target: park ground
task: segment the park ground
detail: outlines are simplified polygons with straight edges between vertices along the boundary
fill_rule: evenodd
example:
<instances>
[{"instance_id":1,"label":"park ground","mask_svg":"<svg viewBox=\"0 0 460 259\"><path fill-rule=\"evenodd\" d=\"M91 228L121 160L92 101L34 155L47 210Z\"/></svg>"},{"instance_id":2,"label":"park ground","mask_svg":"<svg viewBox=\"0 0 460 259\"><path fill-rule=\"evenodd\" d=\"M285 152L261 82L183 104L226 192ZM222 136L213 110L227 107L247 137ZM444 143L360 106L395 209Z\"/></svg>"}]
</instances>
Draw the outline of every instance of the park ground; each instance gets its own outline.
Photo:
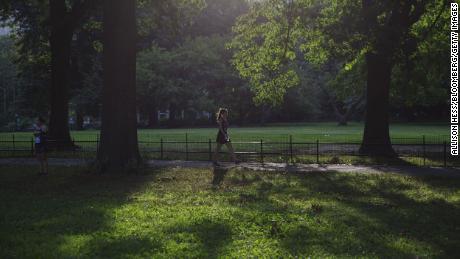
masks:
<instances>
[{"instance_id":1,"label":"park ground","mask_svg":"<svg viewBox=\"0 0 460 259\"><path fill-rule=\"evenodd\" d=\"M57 258L80 257L129 258L211 257L290 256L309 257L449 258L460 254L460 178L433 175L414 176L392 173L346 173L333 171L301 173L257 171L234 168L185 168L179 167L149 168L132 175L95 175L89 167L52 166L49 176L36 176L36 167L24 165L1 165L0 170L0 258Z\"/></svg>"},{"instance_id":2,"label":"park ground","mask_svg":"<svg viewBox=\"0 0 460 259\"><path fill-rule=\"evenodd\" d=\"M229 130L232 139L245 141L262 139L265 141L288 141L290 135L294 141L313 141L317 140L329 142L348 142L346 141L358 142L362 140L363 127L363 123L354 122L350 122L348 126L338 126L336 122L324 122L320 123L285 123L269 124L263 127L231 127ZM390 133L392 138L401 138L420 142L422 137L426 136L428 141L438 141L449 140L449 125L440 123L392 123L390 126ZM164 129L138 129L139 141L158 141L162 138L165 140L185 141L185 134L187 133L189 140L207 141L209 139L215 140L217 128L211 127L209 128L186 128ZM95 140L99 132L96 130L86 130L82 131L73 131L72 136L75 141L80 141ZM0 134L0 140L11 140L12 134L14 134L17 140L25 139L30 140L31 136L30 132L5 132Z\"/></svg>"},{"instance_id":3,"label":"park ground","mask_svg":"<svg viewBox=\"0 0 460 259\"><path fill-rule=\"evenodd\" d=\"M230 127L229 132L235 149L241 159L249 161L258 161L262 159L260 155L261 144L263 140L264 161L285 162L288 158L292 162L298 163L355 164L403 164L439 166L459 166L459 160L449 155L444 159L443 147L449 146L449 125L440 123L392 123L390 127L390 133L395 150L401 155L398 159L378 158L377 159L354 155L357 151L362 140L363 123L355 122L350 122L348 126L338 126L336 122L316 122L314 123L284 123L268 124L263 127L259 126L249 127ZM209 145L213 151L217 129L213 127L205 128L138 129L139 148L144 159L186 160L209 160ZM0 152L0 157L30 156L33 141L31 132L5 132L0 134ZM53 157L94 158L98 143L98 136L100 132L96 130L71 131L72 137L79 149L75 152L68 153L62 152L55 152L49 155ZM291 145L292 140L293 155L288 156ZM188 150L192 154L186 154Z\"/></svg>"}]
</instances>

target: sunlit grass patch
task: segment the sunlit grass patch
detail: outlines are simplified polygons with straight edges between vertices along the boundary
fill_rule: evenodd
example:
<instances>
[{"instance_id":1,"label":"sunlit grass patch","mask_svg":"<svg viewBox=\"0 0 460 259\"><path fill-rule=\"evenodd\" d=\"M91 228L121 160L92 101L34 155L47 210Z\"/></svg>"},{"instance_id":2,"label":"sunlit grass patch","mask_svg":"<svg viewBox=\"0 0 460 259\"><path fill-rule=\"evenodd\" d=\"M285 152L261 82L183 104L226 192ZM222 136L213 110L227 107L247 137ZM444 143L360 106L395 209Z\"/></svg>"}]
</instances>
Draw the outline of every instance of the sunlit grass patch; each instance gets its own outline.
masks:
<instances>
[{"instance_id":1,"label":"sunlit grass patch","mask_svg":"<svg viewBox=\"0 0 460 259\"><path fill-rule=\"evenodd\" d=\"M169 168L161 169L148 169L135 175L94 175L85 168L73 168L53 167L48 177L35 176L35 167L2 167L0 171L0 209L2 213L0 220L0 258L21 257L109 257L237 257L260 256L339 257L447 257L455 255L460 243L458 235L460 223L460 182L456 179L436 177L411 177L392 174L296 173L255 172L235 169L227 170Z\"/></svg>"}]
</instances>

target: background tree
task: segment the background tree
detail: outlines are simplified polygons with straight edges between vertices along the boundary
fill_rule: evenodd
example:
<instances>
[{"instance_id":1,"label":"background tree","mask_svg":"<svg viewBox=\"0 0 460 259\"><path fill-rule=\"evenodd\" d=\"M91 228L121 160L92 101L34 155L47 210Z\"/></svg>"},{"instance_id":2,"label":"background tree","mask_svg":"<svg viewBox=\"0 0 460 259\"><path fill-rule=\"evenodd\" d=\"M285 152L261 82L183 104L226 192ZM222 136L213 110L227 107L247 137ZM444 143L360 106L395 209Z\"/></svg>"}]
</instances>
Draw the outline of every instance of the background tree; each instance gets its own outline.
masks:
<instances>
[{"instance_id":1,"label":"background tree","mask_svg":"<svg viewBox=\"0 0 460 259\"><path fill-rule=\"evenodd\" d=\"M218 105L238 108L232 116L237 119L250 113L247 103L251 104L250 98L244 99L248 93L238 90L248 86L239 78L230 64L232 53L224 47L230 39L231 27L235 20L248 7L244 1L235 1L207 0L205 5L195 17L190 17L191 21L182 27L177 36L178 40L174 45L160 46L163 39L159 41L155 40L151 48L141 52L138 61L138 97L140 101L142 112L151 111L146 117L156 119L156 109L170 109L170 117L169 126L179 125L179 123L190 125L200 123L209 123L208 119L195 120L204 111L213 113ZM178 121L174 118L180 116L181 110L185 110L185 120ZM216 13L220 14L219 18L211 22ZM246 105L242 104L243 98Z\"/></svg>"},{"instance_id":2,"label":"background tree","mask_svg":"<svg viewBox=\"0 0 460 259\"><path fill-rule=\"evenodd\" d=\"M71 43L75 30L80 24L85 14L92 4L98 3L95 1L80 1L50 0L46 3L45 1L29 0L21 0L12 2L2 1L2 18L19 27L17 30L22 37L22 43L24 47L39 44L35 40L47 37L49 45L50 57L50 88L48 92L50 94L49 103L50 112L49 119L49 131L50 137L58 140L64 144L71 142L68 124L69 118L69 91ZM27 49L22 51L27 54Z\"/></svg>"},{"instance_id":3,"label":"background tree","mask_svg":"<svg viewBox=\"0 0 460 259\"><path fill-rule=\"evenodd\" d=\"M95 1L86 0L78 1L73 1L69 10L68 3L64 0L49 0L49 14L50 34L49 38L51 54L51 87L49 130L50 137L65 143L71 141L69 127L69 88L71 48L72 38L84 15L87 10Z\"/></svg>"},{"instance_id":4,"label":"background tree","mask_svg":"<svg viewBox=\"0 0 460 259\"><path fill-rule=\"evenodd\" d=\"M14 48L14 44L12 39L6 36L0 36L0 95L0 121L15 121L15 116L17 100L17 87L18 83L15 79L17 72L17 68L13 61L15 53L13 50ZM14 130L17 125L8 125L10 130Z\"/></svg>"},{"instance_id":5,"label":"background tree","mask_svg":"<svg viewBox=\"0 0 460 259\"><path fill-rule=\"evenodd\" d=\"M291 1L267 0L248 3L242 0L183 0L165 1L137 0L136 11L138 29L137 50L140 54L137 63L137 107L143 125L155 126L166 125L172 126L199 125L215 122L204 118L219 106L229 107L232 111L232 123L281 122L335 120L340 124L363 119L365 104L367 73L366 53L373 48L371 39L380 32L391 15L391 2L377 2L373 12L380 13L378 27L369 30L364 18L362 0L341 1L323 0L313 1L297 0ZM445 86L448 68L429 61L438 60L441 65L449 50L448 40L442 31L448 23L449 14L444 1L426 1L426 7L418 22L414 23L395 49L391 74L388 112L392 119L413 121L425 118L440 119L439 114L447 115L447 101L448 90ZM51 65L49 1L20 0L16 1L2 1L1 16L11 32L7 37L15 43L9 50L17 74L14 111L22 118L48 114L50 107ZM74 31L71 42L68 81L69 115L75 117L75 129L82 129L84 116L95 117L96 121L100 115L102 79L102 10L96 6L86 13ZM157 123L157 110L171 110L171 121ZM3 125L14 125L14 117L0 118ZM81 1L66 1L68 12L72 11L74 5Z\"/></svg>"},{"instance_id":6,"label":"background tree","mask_svg":"<svg viewBox=\"0 0 460 259\"><path fill-rule=\"evenodd\" d=\"M450 91L448 87L449 73L449 66L444 64L449 58L450 47L449 42L449 34L444 32L449 31L450 17L448 5L443 1L437 1L428 5L425 13L413 27L413 39L406 42L399 56L399 62L394 66L390 92L390 99L393 104L393 108L396 112L396 118L400 120L410 121L431 120L448 117L449 106L448 97Z\"/></svg>"},{"instance_id":7,"label":"background tree","mask_svg":"<svg viewBox=\"0 0 460 259\"><path fill-rule=\"evenodd\" d=\"M14 58L11 60L15 65L17 69L16 86L16 112L22 116L36 116L38 115L47 116L49 108L50 70L50 61L51 57L49 47L47 20L48 5L46 1L0 1L1 6L0 11L0 18L3 24L11 29L10 35L4 37L11 39L13 44L9 46L8 50Z\"/></svg>"},{"instance_id":8,"label":"background tree","mask_svg":"<svg viewBox=\"0 0 460 259\"><path fill-rule=\"evenodd\" d=\"M234 28L235 36L229 47L235 49L234 61L233 62L240 75L250 81L250 85L255 95L254 101L258 104L268 104L272 106L276 106L282 103L283 97L287 89L299 84L299 79L294 67L296 57L295 50L295 46L299 31L296 28L299 21L297 13L298 9L293 1L282 1L270 0L254 4L251 8L249 13L245 14Z\"/></svg>"},{"instance_id":9,"label":"background tree","mask_svg":"<svg viewBox=\"0 0 460 259\"><path fill-rule=\"evenodd\" d=\"M404 42L410 38L410 30L413 24L417 22L425 11L426 5L426 1L396 1L393 3L389 3L367 0L363 0L362 4L365 27L365 32L369 40L368 45L369 49L366 53L367 75L367 99L365 125L364 130L363 139L360 150L361 153L377 155L390 155L394 154L389 135L389 105L391 74L397 56L398 50ZM383 22L377 19L383 15L386 17Z\"/></svg>"},{"instance_id":10,"label":"background tree","mask_svg":"<svg viewBox=\"0 0 460 259\"><path fill-rule=\"evenodd\" d=\"M85 116L90 116L90 118L97 118L100 116L102 77L102 17L101 10L91 12L94 14L83 24L82 28L75 33L74 40L72 44L71 59L70 92L70 106L71 110L70 114L74 116L74 129L79 130L83 129L83 121Z\"/></svg>"},{"instance_id":11,"label":"background tree","mask_svg":"<svg viewBox=\"0 0 460 259\"><path fill-rule=\"evenodd\" d=\"M400 59L401 53L414 48L417 44L413 29L424 14L432 16L427 9L437 9L446 3L438 1L419 1L415 0L399 1L359 1L355 0L343 1L307 1L301 0L293 1L267 0L254 5L249 13L241 18L235 28L236 36L231 46L236 49L235 62L236 67L242 76L250 78L256 97L265 102L280 102L287 89L297 84L293 80L297 75L293 67L296 55L301 56L324 72L324 66L333 63L339 67L330 79L325 93L332 93L331 88L339 91L326 97L333 103L343 90L349 88L350 84L343 81L344 71L356 71L359 79L363 70L366 74L366 91L359 90L363 85L355 81L353 88L355 93L366 93L366 116L361 153L373 155L393 155L389 134L389 108L390 84L393 67L397 64L404 66ZM364 59L365 69L358 69ZM354 105L349 105L349 109L353 110ZM287 79L279 80L284 75ZM421 27L428 28L426 23ZM356 101L361 94L357 94Z\"/></svg>"}]
</instances>

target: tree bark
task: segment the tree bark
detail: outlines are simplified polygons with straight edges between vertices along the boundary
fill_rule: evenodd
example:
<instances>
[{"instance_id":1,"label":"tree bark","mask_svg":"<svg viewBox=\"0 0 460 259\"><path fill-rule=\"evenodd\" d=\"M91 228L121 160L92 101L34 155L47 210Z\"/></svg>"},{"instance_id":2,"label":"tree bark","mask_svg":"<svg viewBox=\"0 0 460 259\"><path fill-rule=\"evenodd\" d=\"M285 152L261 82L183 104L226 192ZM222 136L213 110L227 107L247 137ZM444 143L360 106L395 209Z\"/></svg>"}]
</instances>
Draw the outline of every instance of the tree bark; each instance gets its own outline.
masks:
<instances>
[{"instance_id":1,"label":"tree bark","mask_svg":"<svg viewBox=\"0 0 460 259\"><path fill-rule=\"evenodd\" d=\"M155 105L153 105L149 107L148 114L148 127L155 127L158 123L158 113L157 109Z\"/></svg>"},{"instance_id":2,"label":"tree bark","mask_svg":"<svg viewBox=\"0 0 460 259\"><path fill-rule=\"evenodd\" d=\"M81 130L83 129L84 119L83 113L82 113L80 109L77 109L76 112L76 121L75 119L76 130Z\"/></svg>"},{"instance_id":3,"label":"tree bark","mask_svg":"<svg viewBox=\"0 0 460 259\"><path fill-rule=\"evenodd\" d=\"M136 111L136 34L137 36L135 13L135 0L104 0L104 33L103 40L104 44L103 57L103 78L104 80L102 102L101 127L101 141L98 158L102 171L119 172L125 172L138 166L140 159L138 147Z\"/></svg>"},{"instance_id":4,"label":"tree bark","mask_svg":"<svg viewBox=\"0 0 460 259\"><path fill-rule=\"evenodd\" d=\"M176 117L177 113L177 106L175 102L171 102L169 106L169 112L168 127L173 127L177 125Z\"/></svg>"},{"instance_id":5,"label":"tree bark","mask_svg":"<svg viewBox=\"0 0 460 259\"><path fill-rule=\"evenodd\" d=\"M334 113L338 122L338 126L347 126L348 124L348 115L347 117L348 112L347 112L344 114L341 112L337 106L339 104L335 103L337 102L331 101L331 105L334 111Z\"/></svg>"},{"instance_id":6,"label":"tree bark","mask_svg":"<svg viewBox=\"0 0 460 259\"><path fill-rule=\"evenodd\" d=\"M367 79L367 99L365 125L362 143L360 149L360 153L371 155L385 155L394 156L396 154L391 145L389 133L389 92L391 77L391 72L396 51L401 46L401 41L409 31L412 25L417 22L425 11L427 1L395 1L391 4L392 8L386 23L382 27L378 20L378 15L375 11L378 6L375 0L362 0L363 14L367 32L371 38L376 37L372 43L373 50L366 54L366 59L368 72Z\"/></svg>"},{"instance_id":7,"label":"tree bark","mask_svg":"<svg viewBox=\"0 0 460 259\"><path fill-rule=\"evenodd\" d=\"M330 102L333 109L338 122L338 126L347 126L350 118L356 111L357 108L365 98L365 95L361 95L363 96L359 97L355 100L347 107L343 107L345 105L342 105L344 111L343 113L339 108L339 103L333 99L331 98Z\"/></svg>"},{"instance_id":8,"label":"tree bark","mask_svg":"<svg viewBox=\"0 0 460 259\"><path fill-rule=\"evenodd\" d=\"M70 135L69 126L69 92L70 70L71 44L74 31L77 25L91 5L98 1L90 0L80 1L73 4L71 12L67 9L67 0L49 0L50 32L49 40L51 52L51 71L50 102L49 134L50 138L57 140L59 144L58 147L63 147L65 148L73 146Z\"/></svg>"},{"instance_id":9,"label":"tree bark","mask_svg":"<svg viewBox=\"0 0 460 259\"><path fill-rule=\"evenodd\" d=\"M391 63L385 55L370 52L366 54L366 59L368 71L367 78L367 99L364 131L362 143L359 152L363 154L372 155L376 155L393 156L395 153L391 145L389 133L389 93L391 74Z\"/></svg>"},{"instance_id":10,"label":"tree bark","mask_svg":"<svg viewBox=\"0 0 460 259\"><path fill-rule=\"evenodd\" d=\"M49 132L50 138L57 140L62 145L66 146L71 143L68 121L69 120L68 111L69 113L68 96L68 87L70 64L70 52L73 29L71 26L62 21L62 16L66 15L65 0L49 0L50 10L50 38L49 38L51 53L51 67L50 106Z\"/></svg>"},{"instance_id":11,"label":"tree bark","mask_svg":"<svg viewBox=\"0 0 460 259\"><path fill-rule=\"evenodd\" d=\"M267 105L262 105L261 110L261 115L259 119L259 124L264 127L268 120L271 115L271 110L269 106Z\"/></svg>"}]
</instances>

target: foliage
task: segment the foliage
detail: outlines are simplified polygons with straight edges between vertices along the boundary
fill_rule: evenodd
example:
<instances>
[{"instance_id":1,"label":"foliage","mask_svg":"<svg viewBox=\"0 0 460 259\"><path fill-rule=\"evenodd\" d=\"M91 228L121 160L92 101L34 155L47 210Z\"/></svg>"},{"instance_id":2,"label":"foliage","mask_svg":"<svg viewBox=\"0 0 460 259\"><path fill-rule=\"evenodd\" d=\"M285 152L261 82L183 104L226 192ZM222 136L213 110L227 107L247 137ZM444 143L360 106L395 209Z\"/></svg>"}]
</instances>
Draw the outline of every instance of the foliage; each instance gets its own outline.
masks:
<instances>
[{"instance_id":1,"label":"foliage","mask_svg":"<svg viewBox=\"0 0 460 259\"><path fill-rule=\"evenodd\" d=\"M7 36L0 36L0 88L1 92L0 103L0 109L2 116L7 116L7 114L15 116L11 114L14 110L16 96L15 89L18 84L16 78L17 68L13 61L15 54L13 50L14 46L13 45L12 39ZM6 120L5 117L2 121L0 118L0 122Z\"/></svg>"},{"instance_id":2,"label":"foliage","mask_svg":"<svg viewBox=\"0 0 460 259\"><path fill-rule=\"evenodd\" d=\"M217 35L229 35L236 20L241 14L247 13L249 7L246 0L205 0L205 7L196 16L192 17L191 22L184 30L184 37L193 37Z\"/></svg>"},{"instance_id":3,"label":"foliage","mask_svg":"<svg viewBox=\"0 0 460 259\"><path fill-rule=\"evenodd\" d=\"M450 50L449 39L449 34L444 32L449 31L450 12L444 1L434 1L427 7L427 11L414 26L411 33L414 40L407 42L403 53L401 53L399 64L394 69L392 98L396 106L413 108L432 107L441 104L447 107L449 90L447 81L449 77L449 67L445 65L445 60L449 59L448 54Z\"/></svg>"},{"instance_id":4,"label":"foliage","mask_svg":"<svg viewBox=\"0 0 460 259\"><path fill-rule=\"evenodd\" d=\"M253 5L248 13L239 18L237 25L234 28L235 36L229 47L235 50L233 63L243 78L249 78L250 85L255 93L255 100L256 104L268 103L274 106L280 105L287 88L295 86L299 84L299 79L291 63L296 58L295 49L296 42L298 35L299 20L295 13L296 8L292 2L287 3L284 1L271 0L261 3L257 3Z\"/></svg>"},{"instance_id":5,"label":"foliage","mask_svg":"<svg viewBox=\"0 0 460 259\"><path fill-rule=\"evenodd\" d=\"M395 49L394 53L387 55L396 64L393 76L393 84L398 89L392 90L392 103L398 106L413 103L432 105L446 99L446 89L439 90L443 83L442 78L446 78L446 67L441 65L447 49L447 34L443 33L441 27L447 27L448 12L445 1L416 1L407 4L413 7L410 13L409 22L423 14L408 33L400 32L399 26L385 27L392 13L401 12L395 8L399 6L386 1L375 1L375 6L367 11L362 8L362 1L351 0L343 1L333 1L329 0L319 1L295 0L291 1L268 0L255 3L247 14L240 18L234 28L235 36L230 46L235 49L234 65L242 77L249 78L258 103L280 104L288 88L299 85L298 73L303 73L302 80L306 77L314 77L306 67L312 66L325 75L318 83L325 92L343 102L363 95L366 71L364 57L366 53L380 47L388 50ZM384 30L404 34L401 42L395 42L381 36ZM374 23L367 23L365 17L379 17ZM439 61L433 66L427 66L434 59ZM423 85L424 91L416 91ZM315 87L309 89L315 95ZM432 93L436 97L428 100ZM412 63L408 64L406 56ZM406 8L402 4L399 8ZM428 69L428 74L423 73Z\"/></svg>"},{"instance_id":6,"label":"foliage","mask_svg":"<svg viewBox=\"0 0 460 259\"><path fill-rule=\"evenodd\" d=\"M141 48L147 48L154 42L160 46L169 49L174 47L181 42L184 31L191 23L193 18L206 6L206 0L137 0L137 9L138 33L141 38Z\"/></svg>"},{"instance_id":7,"label":"foliage","mask_svg":"<svg viewBox=\"0 0 460 259\"><path fill-rule=\"evenodd\" d=\"M335 0L267 0L261 1L227 0L138 0L137 12L138 24L138 106L142 117L155 109L168 109L173 102L186 112L186 117L191 118L203 111L213 112L218 106L228 107L232 112L233 122L256 123L263 121L291 121L332 120L335 108L344 114L365 94L366 69L365 54L374 48L383 25L393 10L389 1L375 1L376 7L367 14L363 12L362 1L354 0L339 1ZM442 65L448 54L448 34L444 33L448 25L449 13L444 1L427 1L423 14L395 49L391 94L392 116L417 114L423 118L436 119L438 111L446 110L449 90L447 86L448 66ZM11 29L14 46L6 47L12 54L4 64L18 75L15 81L16 99L13 111L23 116L45 115L49 108L50 65L48 2L35 0L1 1L0 20ZM82 21L81 26L76 30L72 44L70 104L72 113L79 112L97 117L100 107L102 32L101 24L102 12L97 4ZM364 22L365 15L378 15L379 21L371 25ZM359 120L362 116L362 102L352 117ZM70 7L75 1L68 1Z\"/></svg>"},{"instance_id":8,"label":"foliage","mask_svg":"<svg viewBox=\"0 0 460 259\"><path fill-rule=\"evenodd\" d=\"M225 49L226 37L216 36L191 38L187 40L180 46L169 51L154 45L150 49L140 53L138 59L138 88L139 100L143 106L155 105L166 110L171 102L180 104L181 109L192 109L195 113L203 111L213 112L218 105L227 106L235 109L244 104L240 94L234 95L235 91L242 92L244 84L234 73L229 63L229 55Z\"/></svg>"},{"instance_id":9,"label":"foliage","mask_svg":"<svg viewBox=\"0 0 460 259\"><path fill-rule=\"evenodd\" d=\"M9 48L13 58L9 61L14 63L16 67L16 80L18 83L16 86L17 104L14 112L22 115L33 116L46 113L48 106L48 94L50 75L50 58L49 46L47 38L47 4L43 1L31 1L22 0L18 1L1 1L2 6L0 14L0 20L11 29L10 37L14 43Z\"/></svg>"}]
</instances>

